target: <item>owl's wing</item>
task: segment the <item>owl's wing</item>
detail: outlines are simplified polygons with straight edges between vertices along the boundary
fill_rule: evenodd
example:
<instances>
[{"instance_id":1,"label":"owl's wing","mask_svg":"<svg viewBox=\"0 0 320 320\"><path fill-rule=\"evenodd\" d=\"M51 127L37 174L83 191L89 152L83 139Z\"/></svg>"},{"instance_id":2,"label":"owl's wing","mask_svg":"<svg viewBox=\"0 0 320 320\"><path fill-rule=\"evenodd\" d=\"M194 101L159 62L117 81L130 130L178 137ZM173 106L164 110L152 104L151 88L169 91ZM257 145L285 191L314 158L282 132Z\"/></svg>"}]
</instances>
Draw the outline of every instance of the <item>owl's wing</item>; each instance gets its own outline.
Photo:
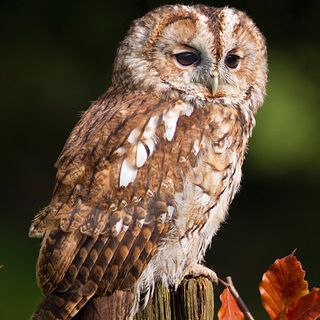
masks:
<instances>
[{"instance_id":1,"label":"owl's wing","mask_svg":"<svg viewBox=\"0 0 320 320\"><path fill-rule=\"evenodd\" d=\"M205 114L199 113L187 104L141 93L122 95L115 90L110 90L89 108L71 134L57 163L57 182L51 203L36 218L30 229L30 236L44 236L38 263L38 281L45 293L55 290L66 291L72 286L80 287L82 292L100 292L129 288L134 284L155 252L159 242L170 230L170 225L174 223L175 209L174 193L183 191L183 178L195 163L204 129L199 124L205 122Z\"/></svg>"}]
</instances>

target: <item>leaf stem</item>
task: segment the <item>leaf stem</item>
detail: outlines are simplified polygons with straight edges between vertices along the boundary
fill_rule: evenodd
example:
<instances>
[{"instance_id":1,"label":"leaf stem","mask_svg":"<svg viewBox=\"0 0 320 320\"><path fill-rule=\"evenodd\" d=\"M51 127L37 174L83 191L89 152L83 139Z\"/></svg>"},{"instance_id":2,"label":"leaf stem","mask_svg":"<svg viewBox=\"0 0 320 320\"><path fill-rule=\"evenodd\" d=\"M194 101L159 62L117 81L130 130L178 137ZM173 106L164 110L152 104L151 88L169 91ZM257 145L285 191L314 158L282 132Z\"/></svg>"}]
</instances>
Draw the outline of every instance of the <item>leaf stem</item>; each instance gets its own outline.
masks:
<instances>
[{"instance_id":1,"label":"leaf stem","mask_svg":"<svg viewBox=\"0 0 320 320\"><path fill-rule=\"evenodd\" d=\"M227 278L226 276L226 281L222 280L223 279L218 278L219 282L223 284L224 286L228 287L231 293L235 299L238 304L240 308L244 313L246 318L249 320L254 320L254 318L246 305L236 289L230 276L228 276Z\"/></svg>"}]
</instances>

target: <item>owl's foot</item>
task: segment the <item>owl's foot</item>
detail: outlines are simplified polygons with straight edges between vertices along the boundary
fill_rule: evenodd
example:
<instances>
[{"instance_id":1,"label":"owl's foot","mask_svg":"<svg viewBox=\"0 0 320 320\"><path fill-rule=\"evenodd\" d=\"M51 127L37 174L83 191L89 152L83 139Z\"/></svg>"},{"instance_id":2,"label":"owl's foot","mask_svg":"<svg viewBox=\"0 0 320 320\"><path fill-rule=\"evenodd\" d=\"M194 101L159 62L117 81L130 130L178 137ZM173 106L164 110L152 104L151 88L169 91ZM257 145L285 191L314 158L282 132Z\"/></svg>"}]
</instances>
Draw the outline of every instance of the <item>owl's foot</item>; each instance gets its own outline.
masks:
<instances>
[{"instance_id":1,"label":"owl's foot","mask_svg":"<svg viewBox=\"0 0 320 320\"><path fill-rule=\"evenodd\" d=\"M205 276L215 284L219 283L218 282L218 278L216 273L212 270L200 264L190 264L185 271L185 276L190 276L194 277Z\"/></svg>"}]
</instances>

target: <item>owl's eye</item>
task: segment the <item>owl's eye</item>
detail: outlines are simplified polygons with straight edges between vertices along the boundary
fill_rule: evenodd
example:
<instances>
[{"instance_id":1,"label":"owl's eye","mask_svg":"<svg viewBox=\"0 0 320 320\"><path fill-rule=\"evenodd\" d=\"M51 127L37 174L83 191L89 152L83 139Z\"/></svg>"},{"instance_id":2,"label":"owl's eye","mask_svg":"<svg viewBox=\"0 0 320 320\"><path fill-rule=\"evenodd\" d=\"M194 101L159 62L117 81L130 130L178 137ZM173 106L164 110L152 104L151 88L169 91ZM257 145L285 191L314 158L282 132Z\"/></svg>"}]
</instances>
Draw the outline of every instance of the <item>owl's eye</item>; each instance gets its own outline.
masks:
<instances>
[{"instance_id":1,"label":"owl's eye","mask_svg":"<svg viewBox=\"0 0 320 320\"><path fill-rule=\"evenodd\" d=\"M239 65L241 58L240 56L233 54L228 54L225 59L225 64L230 68L234 69Z\"/></svg>"},{"instance_id":2,"label":"owl's eye","mask_svg":"<svg viewBox=\"0 0 320 320\"><path fill-rule=\"evenodd\" d=\"M188 66L192 65L197 62L200 61L200 57L197 53L191 52L180 52L182 53L175 54L175 57L179 64L180 64L183 66Z\"/></svg>"}]
</instances>

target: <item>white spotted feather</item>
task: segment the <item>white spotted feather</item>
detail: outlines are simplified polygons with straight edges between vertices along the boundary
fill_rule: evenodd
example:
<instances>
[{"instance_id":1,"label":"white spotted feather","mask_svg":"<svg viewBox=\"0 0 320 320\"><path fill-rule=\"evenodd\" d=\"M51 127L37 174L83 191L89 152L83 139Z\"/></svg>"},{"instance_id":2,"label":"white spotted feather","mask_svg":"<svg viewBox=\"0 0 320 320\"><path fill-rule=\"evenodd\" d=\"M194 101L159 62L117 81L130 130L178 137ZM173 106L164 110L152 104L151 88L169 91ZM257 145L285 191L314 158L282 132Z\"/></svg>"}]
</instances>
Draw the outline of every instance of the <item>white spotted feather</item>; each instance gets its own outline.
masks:
<instances>
[{"instance_id":1,"label":"white spotted feather","mask_svg":"<svg viewBox=\"0 0 320 320\"><path fill-rule=\"evenodd\" d=\"M137 146L136 157L136 166L139 168L143 166L148 157L148 155L144 145L142 142L139 142Z\"/></svg>"},{"instance_id":2,"label":"white spotted feather","mask_svg":"<svg viewBox=\"0 0 320 320\"><path fill-rule=\"evenodd\" d=\"M128 183L133 183L136 177L137 173L137 168L133 165L131 163L129 159L127 158L125 158L122 164L121 168L119 186L122 187L126 187L130 184Z\"/></svg>"}]
</instances>

